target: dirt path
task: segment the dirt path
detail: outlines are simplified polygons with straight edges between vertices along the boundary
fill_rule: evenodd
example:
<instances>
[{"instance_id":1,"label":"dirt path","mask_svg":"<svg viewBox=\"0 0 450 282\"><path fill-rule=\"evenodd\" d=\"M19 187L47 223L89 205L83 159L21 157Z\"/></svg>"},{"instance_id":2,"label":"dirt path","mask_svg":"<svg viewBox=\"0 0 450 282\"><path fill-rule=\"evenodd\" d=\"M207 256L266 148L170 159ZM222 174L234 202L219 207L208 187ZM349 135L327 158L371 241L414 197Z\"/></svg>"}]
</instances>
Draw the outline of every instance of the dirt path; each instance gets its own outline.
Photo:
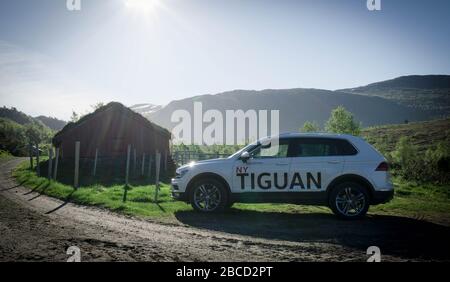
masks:
<instances>
[{"instance_id":1,"label":"dirt path","mask_svg":"<svg viewBox=\"0 0 450 282\"><path fill-rule=\"evenodd\" d=\"M0 261L41 261L65 261L69 257L65 250L70 246L80 247L82 261L284 261L363 261L367 260L366 249L372 245L380 246L383 261L422 260L450 260L449 242L450 232L448 227L422 221L398 217L380 216L372 216L365 220L349 222L337 220L334 216L323 214L285 215L267 213L249 212L225 214L219 216L203 215L192 212L176 213L177 222L171 224L148 221L120 215L106 210L67 203L34 192L17 184L11 176L11 170L22 160L14 159L0 165Z\"/></svg>"}]
</instances>

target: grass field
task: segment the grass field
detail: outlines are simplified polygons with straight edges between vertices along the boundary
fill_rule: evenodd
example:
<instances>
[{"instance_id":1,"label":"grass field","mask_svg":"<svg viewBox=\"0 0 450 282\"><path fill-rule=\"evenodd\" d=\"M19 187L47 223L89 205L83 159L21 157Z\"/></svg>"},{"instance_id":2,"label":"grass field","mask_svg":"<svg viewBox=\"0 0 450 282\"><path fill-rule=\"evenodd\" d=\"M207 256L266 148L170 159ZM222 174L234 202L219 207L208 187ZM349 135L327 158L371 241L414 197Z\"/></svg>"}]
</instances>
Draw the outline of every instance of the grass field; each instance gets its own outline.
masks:
<instances>
[{"instance_id":1,"label":"grass field","mask_svg":"<svg viewBox=\"0 0 450 282\"><path fill-rule=\"evenodd\" d=\"M391 152L395 149L395 145L402 136L406 136L410 138L412 144L418 147L419 152L425 152L428 148L436 146L438 142L448 140L450 143L450 118L447 119L436 120L395 125L390 125L371 127L367 128L362 131L362 135L366 140L377 148L381 148L387 152Z\"/></svg>"},{"instance_id":2,"label":"grass field","mask_svg":"<svg viewBox=\"0 0 450 282\"><path fill-rule=\"evenodd\" d=\"M48 195L66 201L87 205L102 207L121 213L166 221L174 221L176 212L192 210L191 206L185 203L171 200L169 184L163 184L159 193L158 201L155 201L155 185L141 186L132 186L127 189L122 185L115 185L107 187L99 185L86 186L75 190L70 186L38 176L29 170L29 164L25 162L14 171L14 175L18 182L36 192ZM450 185L439 186L435 185L417 185L413 183L408 183L395 178L396 191L394 200L386 204L371 207L369 213L396 215L425 219L440 223L450 224ZM229 212L238 212L243 210L273 213L288 213L292 214L307 213L331 213L327 207L309 206L285 204L235 204Z\"/></svg>"}]
</instances>

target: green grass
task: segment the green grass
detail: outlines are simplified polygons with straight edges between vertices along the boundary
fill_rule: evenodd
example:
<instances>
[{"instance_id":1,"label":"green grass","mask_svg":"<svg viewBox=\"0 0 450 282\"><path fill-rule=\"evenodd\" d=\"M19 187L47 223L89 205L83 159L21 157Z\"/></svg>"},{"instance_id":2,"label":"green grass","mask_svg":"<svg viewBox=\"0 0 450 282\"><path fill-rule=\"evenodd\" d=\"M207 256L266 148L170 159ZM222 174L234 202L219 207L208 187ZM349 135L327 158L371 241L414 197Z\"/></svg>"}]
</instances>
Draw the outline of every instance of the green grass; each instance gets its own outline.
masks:
<instances>
[{"instance_id":1,"label":"green grass","mask_svg":"<svg viewBox=\"0 0 450 282\"><path fill-rule=\"evenodd\" d=\"M155 185L129 187L126 192L126 202L123 201L125 190L123 185L115 185L107 187L99 185L86 186L75 190L70 186L38 176L33 172L29 171L27 162L23 162L14 172L17 181L37 192L61 199L81 204L102 207L118 212L130 215L134 215L166 221L174 220L176 212L192 210L191 206L185 203L172 200L170 196L169 185L163 184L159 194L158 203L154 201ZM370 207L370 214L384 214L424 218L439 222L450 222L450 185L439 186L430 184L424 185L419 185L402 181L396 177L395 181L396 191L394 200L386 204ZM290 204L238 204L233 205L233 212L244 211L297 214L312 213L331 213L327 207L294 205Z\"/></svg>"},{"instance_id":2,"label":"green grass","mask_svg":"<svg viewBox=\"0 0 450 282\"><path fill-rule=\"evenodd\" d=\"M6 161L12 158L13 157L9 152L2 150L0 150L0 161Z\"/></svg>"},{"instance_id":3,"label":"green grass","mask_svg":"<svg viewBox=\"0 0 450 282\"><path fill-rule=\"evenodd\" d=\"M450 223L450 185L448 184L443 185L425 184L420 184L404 181L397 177L398 178L394 178L395 192L394 200L385 204L371 207L370 211L373 213L377 213L399 215L405 216L422 217L432 219L439 221L446 221Z\"/></svg>"},{"instance_id":4,"label":"green grass","mask_svg":"<svg viewBox=\"0 0 450 282\"><path fill-rule=\"evenodd\" d=\"M169 187L166 183L162 185L159 193L158 201L154 202L155 189L155 185L143 186L129 186L126 190L123 185L115 185L107 187L99 185L94 185L81 187L75 190L73 187L54 181L50 181L44 177L38 177L34 172L30 171L28 163L23 163L15 170L13 174L17 181L39 193L41 193L63 200L67 200L76 203L107 208L112 210L131 215L138 215L148 217L162 217L171 216L177 211L188 210L192 208L185 203L174 201L170 198ZM126 196L126 201L123 200Z\"/></svg>"}]
</instances>

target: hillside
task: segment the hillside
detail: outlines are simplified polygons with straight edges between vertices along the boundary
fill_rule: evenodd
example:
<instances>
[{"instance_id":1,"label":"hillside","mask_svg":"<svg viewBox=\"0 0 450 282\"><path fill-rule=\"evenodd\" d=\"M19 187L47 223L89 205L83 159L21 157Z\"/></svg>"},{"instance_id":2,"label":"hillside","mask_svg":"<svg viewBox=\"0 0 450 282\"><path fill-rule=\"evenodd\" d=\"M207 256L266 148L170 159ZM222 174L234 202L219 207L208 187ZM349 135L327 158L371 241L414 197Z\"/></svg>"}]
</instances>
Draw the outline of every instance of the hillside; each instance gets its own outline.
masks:
<instances>
[{"instance_id":1,"label":"hillside","mask_svg":"<svg viewBox=\"0 0 450 282\"><path fill-rule=\"evenodd\" d=\"M280 131L296 131L308 120L317 122L322 125L329 117L331 110L343 104L348 110L355 114L356 118L365 126L370 126L383 124L402 123L406 120L413 121L425 120L430 118L430 113L417 109L409 108L380 97L371 97L364 95L357 95L346 93L314 89L298 89L264 90L260 91L238 90L212 95L203 95L172 102L158 111L144 115L160 125L170 130L176 125L170 121L174 110L183 109L189 111L193 117L193 102L203 102L203 112L209 109L219 110L225 117L225 110L234 110L241 109L245 111L250 109L259 110L280 110Z\"/></svg>"},{"instance_id":2,"label":"hillside","mask_svg":"<svg viewBox=\"0 0 450 282\"><path fill-rule=\"evenodd\" d=\"M413 75L400 77L390 80L373 83L365 86L339 90L337 91L347 93L381 97L385 98L405 106L418 109L435 111L433 117L444 117L450 115L450 75Z\"/></svg>"},{"instance_id":3,"label":"hillside","mask_svg":"<svg viewBox=\"0 0 450 282\"><path fill-rule=\"evenodd\" d=\"M0 108L0 118L4 118L13 121L18 124L23 125L36 122L33 118L20 111L13 107L12 108L8 108L4 106L5 107Z\"/></svg>"},{"instance_id":4,"label":"hillside","mask_svg":"<svg viewBox=\"0 0 450 282\"><path fill-rule=\"evenodd\" d=\"M38 120L51 129L55 131L58 131L62 129L67 123L66 121L60 120L56 118L44 116L40 115L42 116L35 117L36 120Z\"/></svg>"},{"instance_id":5,"label":"hillside","mask_svg":"<svg viewBox=\"0 0 450 282\"><path fill-rule=\"evenodd\" d=\"M418 146L420 152L425 152L428 148L433 147L439 142L444 142L442 141L450 142L450 118L446 119L436 120L431 121L419 122L405 124L378 126L369 128L362 130L362 136L377 148L383 147L385 151L393 151L398 140L403 136L409 137L414 145Z\"/></svg>"}]
</instances>

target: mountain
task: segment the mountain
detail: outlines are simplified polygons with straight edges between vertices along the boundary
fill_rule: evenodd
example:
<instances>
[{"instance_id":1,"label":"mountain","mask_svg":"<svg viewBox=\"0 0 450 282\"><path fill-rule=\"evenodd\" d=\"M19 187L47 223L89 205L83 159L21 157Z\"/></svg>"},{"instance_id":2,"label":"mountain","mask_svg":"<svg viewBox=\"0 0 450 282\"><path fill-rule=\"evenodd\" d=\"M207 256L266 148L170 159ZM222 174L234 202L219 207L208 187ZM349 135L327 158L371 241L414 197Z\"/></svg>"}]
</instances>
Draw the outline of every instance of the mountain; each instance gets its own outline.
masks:
<instances>
[{"instance_id":1,"label":"mountain","mask_svg":"<svg viewBox=\"0 0 450 282\"><path fill-rule=\"evenodd\" d=\"M163 106L146 103L143 103L141 104L137 104L130 107L130 109L131 109L136 112L144 115L148 115L161 109L162 107Z\"/></svg>"},{"instance_id":2,"label":"mountain","mask_svg":"<svg viewBox=\"0 0 450 282\"><path fill-rule=\"evenodd\" d=\"M36 122L31 116L29 116L13 107L12 108L8 108L4 106L0 109L0 118L5 118L13 121L21 125L23 125L31 123Z\"/></svg>"},{"instance_id":3,"label":"mountain","mask_svg":"<svg viewBox=\"0 0 450 282\"><path fill-rule=\"evenodd\" d=\"M35 119L40 121L48 127L53 130L58 131L62 129L67 123L67 122L58 119L53 117L49 117L41 115L42 116L35 117Z\"/></svg>"},{"instance_id":4,"label":"mountain","mask_svg":"<svg viewBox=\"0 0 450 282\"><path fill-rule=\"evenodd\" d=\"M380 82L373 83L365 86L338 90L339 92L343 92L371 96L376 96L388 99L397 103L412 108L433 111L435 117L444 117L450 115L450 75L412 75L408 76L404 76Z\"/></svg>"},{"instance_id":5,"label":"mountain","mask_svg":"<svg viewBox=\"0 0 450 282\"><path fill-rule=\"evenodd\" d=\"M4 106L0 109L0 118L4 118L13 121L19 125L34 124L40 127L45 127L49 129L57 131L61 129L65 126L66 122L55 118L43 116L42 115L34 118L18 110L14 107L8 108Z\"/></svg>"},{"instance_id":6,"label":"mountain","mask_svg":"<svg viewBox=\"0 0 450 282\"><path fill-rule=\"evenodd\" d=\"M259 110L279 110L280 118L280 131L298 131L305 121L315 121L322 125L329 117L331 110L341 105L354 114L357 120L361 121L364 126L398 123L402 123L406 120L411 121L428 120L433 113L419 109L408 107L380 97L373 97L366 95L359 95L336 91L297 88L295 89L269 89L260 91L244 90L236 90L213 95L201 95L181 100L173 101L159 110L144 115L154 122L170 130L177 124L170 121L172 113L176 110L188 110L193 120L193 102L203 102L203 112L209 109L215 109L220 111L225 119L225 111L241 109L245 111L250 109Z\"/></svg>"},{"instance_id":7,"label":"mountain","mask_svg":"<svg viewBox=\"0 0 450 282\"><path fill-rule=\"evenodd\" d=\"M27 135L29 129L34 129L42 143L46 143L48 144L53 134L52 130L39 120L27 115L13 107L12 108L2 107L0 110L0 150L6 151L16 156L26 156L28 153L28 140Z\"/></svg>"}]
</instances>

